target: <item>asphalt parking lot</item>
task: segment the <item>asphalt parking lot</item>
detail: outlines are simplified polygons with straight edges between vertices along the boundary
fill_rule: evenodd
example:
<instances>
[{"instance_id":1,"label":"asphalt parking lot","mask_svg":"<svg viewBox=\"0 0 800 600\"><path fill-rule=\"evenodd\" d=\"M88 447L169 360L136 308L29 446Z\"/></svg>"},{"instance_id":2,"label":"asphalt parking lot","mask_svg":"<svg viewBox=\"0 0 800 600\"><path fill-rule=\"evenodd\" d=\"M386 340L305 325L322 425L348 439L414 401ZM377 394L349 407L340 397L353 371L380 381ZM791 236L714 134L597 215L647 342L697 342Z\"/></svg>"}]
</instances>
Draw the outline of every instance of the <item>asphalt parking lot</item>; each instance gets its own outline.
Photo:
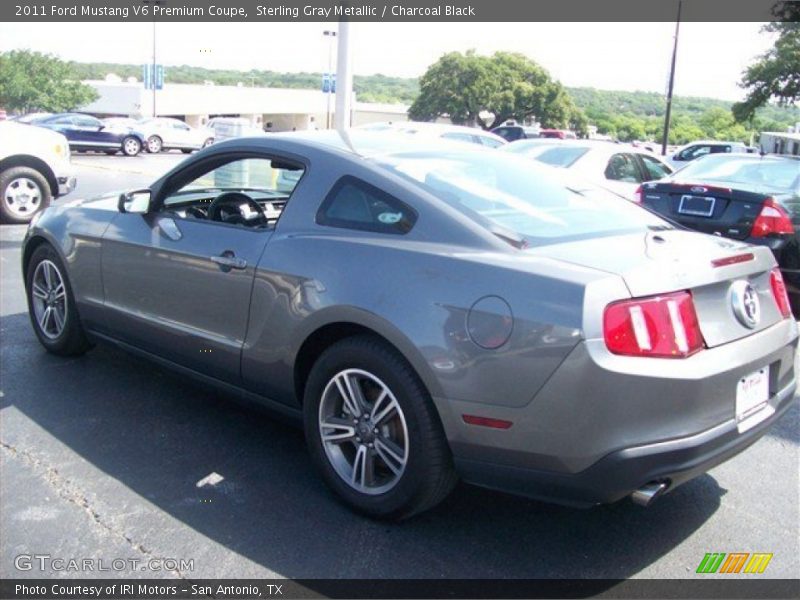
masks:
<instances>
[{"instance_id":1,"label":"asphalt parking lot","mask_svg":"<svg viewBox=\"0 0 800 600\"><path fill-rule=\"evenodd\" d=\"M118 572L131 577L454 578L690 578L706 552L767 552L775 555L762 577L795 578L800 571L800 409L797 404L771 432L745 453L672 492L646 510L627 501L589 510L563 508L461 485L447 502L430 512L399 525L374 522L352 514L337 503L314 472L306 454L302 434L265 415L113 348L100 346L81 358L63 359L49 355L39 346L29 324L19 264L23 226L0 226L0 498L0 577L102 577L109 573L17 570L14 558L22 554L46 554L62 558L193 559L193 569ZM90 155L74 157L80 186L66 200L124 187L141 187L185 157L178 153L130 158ZM197 485L213 472L224 478L217 485Z\"/></svg>"}]
</instances>

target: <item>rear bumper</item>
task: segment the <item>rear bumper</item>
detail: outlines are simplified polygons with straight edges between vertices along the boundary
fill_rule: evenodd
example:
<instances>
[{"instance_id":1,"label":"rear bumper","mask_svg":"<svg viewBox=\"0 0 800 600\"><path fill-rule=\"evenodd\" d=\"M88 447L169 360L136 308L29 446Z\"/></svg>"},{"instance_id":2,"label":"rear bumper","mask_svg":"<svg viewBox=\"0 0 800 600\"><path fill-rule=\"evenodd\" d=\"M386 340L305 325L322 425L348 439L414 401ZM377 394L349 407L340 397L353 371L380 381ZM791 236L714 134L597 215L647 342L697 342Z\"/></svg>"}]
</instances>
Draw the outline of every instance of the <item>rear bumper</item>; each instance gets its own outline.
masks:
<instances>
[{"instance_id":1,"label":"rear bumper","mask_svg":"<svg viewBox=\"0 0 800 600\"><path fill-rule=\"evenodd\" d=\"M648 483L656 481L667 483L667 492L734 456L756 442L792 405L797 383L793 380L769 400L775 412L761 423L742 433L738 432L735 420L730 420L696 435L650 444L630 447L613 452L582 471L575 473L538 470L455 457L457 467L464 481L481 486L562 504L583 507L618 501Z\"/></svg>"}]
</instances>

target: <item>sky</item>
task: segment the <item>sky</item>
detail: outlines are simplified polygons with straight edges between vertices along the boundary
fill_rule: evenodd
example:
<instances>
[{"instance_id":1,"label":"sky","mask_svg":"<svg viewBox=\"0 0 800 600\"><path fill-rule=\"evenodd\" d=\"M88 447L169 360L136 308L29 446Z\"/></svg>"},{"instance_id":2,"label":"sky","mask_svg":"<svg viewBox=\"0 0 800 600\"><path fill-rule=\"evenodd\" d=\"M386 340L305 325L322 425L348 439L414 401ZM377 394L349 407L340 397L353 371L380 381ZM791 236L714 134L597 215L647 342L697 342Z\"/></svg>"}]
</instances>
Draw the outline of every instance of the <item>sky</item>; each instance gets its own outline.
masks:
<instances>
[{"instance_id":1,"label":"sky","mask_svg":"<svg viewBox=\"0 0 800 600\"><path fill-rule=\"evenodd\" d=\"M366 75L376 73L406 77L419 76L446 51L474 49L483 55L501 50L521 52L541 65L563 84L613 90L666 92L675 25L669 23L356 23L351 25L354 73ZM158 60L167 66L185 64L210 68L321 72L327 69L329 45L322 32L336 27L335 23L161 23L157 24ZM761 32L759 23L681 23L675 90L676 95L741 100L745 93L737 84L745 67L771 47L773 35ZM0 51L25 48L54 54L66 60L139 63L152 61L152 23L0 23Z\"/></svg>"}]
</instances>

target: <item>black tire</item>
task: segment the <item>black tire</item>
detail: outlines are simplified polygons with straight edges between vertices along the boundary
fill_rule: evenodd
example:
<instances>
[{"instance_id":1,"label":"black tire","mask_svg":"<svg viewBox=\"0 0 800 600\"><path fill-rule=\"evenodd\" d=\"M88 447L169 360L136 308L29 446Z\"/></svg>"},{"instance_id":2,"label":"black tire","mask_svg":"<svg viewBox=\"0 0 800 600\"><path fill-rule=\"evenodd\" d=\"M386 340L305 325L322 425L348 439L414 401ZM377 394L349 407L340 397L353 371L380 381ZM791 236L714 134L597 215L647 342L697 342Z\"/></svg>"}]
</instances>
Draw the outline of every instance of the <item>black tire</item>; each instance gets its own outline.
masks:
<instances>
[{"instance_id":1,"label":"black tire","mask_svg":"<svg viewBox=\"0 0 800 600\"><path fill-rule=\"evenodd\" d=\"M202 148L205 148L213 144L214 143L214 139L212 138L210 138L204 141Z\"/></svg>"},{"instance_id":2,"label":"black tire","mask_svg":"<svg viewBox=\"0 0 800 600\"><path fill-rule=\"evenodd\" d=\"M374 336L362 335L345 339L328 348L315 363L308 378L304 396L304 429L311 457L326 483L346 505L358 512L374 518L401 520L431 508L446 498L457 482L452 456L438 415L429 394L411 366L395 349ZM319 424L319 414L324 390L333 377L346 369L359 369L378 377L391 391L400 406L407 425L408 456L404 471L388 491L375 495L357 491L339 475L329 459L322 442Z\"/></svg>"},{"instance_id":3,"label":"black tire","mask_svg":"<svg viewBox=\"0 0 800 600\"><path fill-rule=\"evenodd\" d=\"M158 153L162 151L163 147L163 142L161 138L156 135L152 135L147 140L147 153Z\"/></svg>"},{"instance_id":4,"label":"black tire","mask_svg":"<svg viewBox=\"0 0 800 600\"><path fill-rule=\"evenodd\" d=\"M185 154L189 154L193 152L193 150L191 149L190 149L185 148L181 149L181 152Z\"/></svg>"},{"instance_id":5,"label":"black tire","mask_svg":"<svg viewBox=\"0 0 800 600\"><path fill-rule=\"evenodd\" d=\"M91 345L86 336L79 317L65 267L57 253L50 244L44 243L35 249L26 270L26 290L29 314L35 334L47 351L60 356L71 356L83 354L90 349ZM33 281L38 265L44 261L50 261L56 267L64 285L66 302L65 318L63 328L57 337L48 337L43 331L35 315L33 289Z\"/></svg>"},{"instance_id":6,"label":"black tire","mask_svg":"<svg viewBox=\"0 0 800 600\"><path fill-rule=\"evenodd\" d=\"M9 224L23 224L29 222L35 214L46 208L52 201L51 188L44 175L31 167L20 166L11 168L0 173L0 221ZM21 186L25 186L28 191L23 198L19 198ZM24 199L24 204L19 203Z\"/></svg>"},{"instance_id":7,"label":"black tire","mask_svg":"<svg viewBox=\"0 0 800 600\"><path fill-rule=\"evenodd\" d=\"M121 149L123 153L127 156L134 156L138 155L141 151L142 145L139 139L133 136L129 136L124 138L121 145Z\"/></svg>"},{"instance_id":8,"label":"black tire","mask_svg":"<svg viewBox=\"0 0 800 600\"><path fill-rule=\"evenodd\" d=\"M113 156L117 154L117 151L115 150L107 150L109 151L105 151L105 155L106 154L110 156Z\"/></svg>"}]
</instances>

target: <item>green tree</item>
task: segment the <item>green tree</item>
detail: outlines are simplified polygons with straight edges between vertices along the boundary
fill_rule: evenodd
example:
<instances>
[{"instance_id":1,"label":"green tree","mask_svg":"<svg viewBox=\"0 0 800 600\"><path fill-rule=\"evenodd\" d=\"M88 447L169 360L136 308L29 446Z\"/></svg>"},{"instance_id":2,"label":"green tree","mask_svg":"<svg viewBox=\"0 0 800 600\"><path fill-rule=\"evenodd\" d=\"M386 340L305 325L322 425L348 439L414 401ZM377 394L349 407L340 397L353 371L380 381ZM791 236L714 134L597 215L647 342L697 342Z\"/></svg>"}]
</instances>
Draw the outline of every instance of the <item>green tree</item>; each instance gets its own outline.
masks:
<instances>
[{"instance_id":1,"label":"green tree","mask_svg":"<svg viewBox=\"0 0 800 600\"><path fill-rule=\"evenodd\" d=\"M427 70L420 80L420 93L409 109L409 116L413 119L427 121L446 115L455 123L472 125L477 124L488 129L510 119L521 121L533 116L546 127L577 126L585 132L588 122L580 109L576 106L563 86L551 78L547 71L523 55L515 53L498 52L489 57L478 55L472 50L465 54L454 52L445 54Z\"/></svg>"},{"instance_id":2,"label":"green tree","mask_svg":"<svg viewBox=\"0 0 800 600\"><path fill-rule=\"evenodd\" d=\"M97 92L91 87L80 82L70 65L53 56L27 50L14 50L0 54L0 105L8 110L20 112L42 111L57 112L69 111L94 101L98 96Z\"/></svg>"},{"instance_id":3,"label":"green tree","mask_svg":"<svg viewBox=\"0 0 800 600\"><path fill-rule=\"evenodd\" d=\"M740 85L748 91L744 101L734 104L733 113L737 121L742 122L752 121L757 108L767 105L772 100L776 100L779 105L790 105L800 100L800 22L795 21L791 22L777 22L766 25L762 30L779 34L774 46L759 59L745 70Z\"/></svg>"}]
</instances>

